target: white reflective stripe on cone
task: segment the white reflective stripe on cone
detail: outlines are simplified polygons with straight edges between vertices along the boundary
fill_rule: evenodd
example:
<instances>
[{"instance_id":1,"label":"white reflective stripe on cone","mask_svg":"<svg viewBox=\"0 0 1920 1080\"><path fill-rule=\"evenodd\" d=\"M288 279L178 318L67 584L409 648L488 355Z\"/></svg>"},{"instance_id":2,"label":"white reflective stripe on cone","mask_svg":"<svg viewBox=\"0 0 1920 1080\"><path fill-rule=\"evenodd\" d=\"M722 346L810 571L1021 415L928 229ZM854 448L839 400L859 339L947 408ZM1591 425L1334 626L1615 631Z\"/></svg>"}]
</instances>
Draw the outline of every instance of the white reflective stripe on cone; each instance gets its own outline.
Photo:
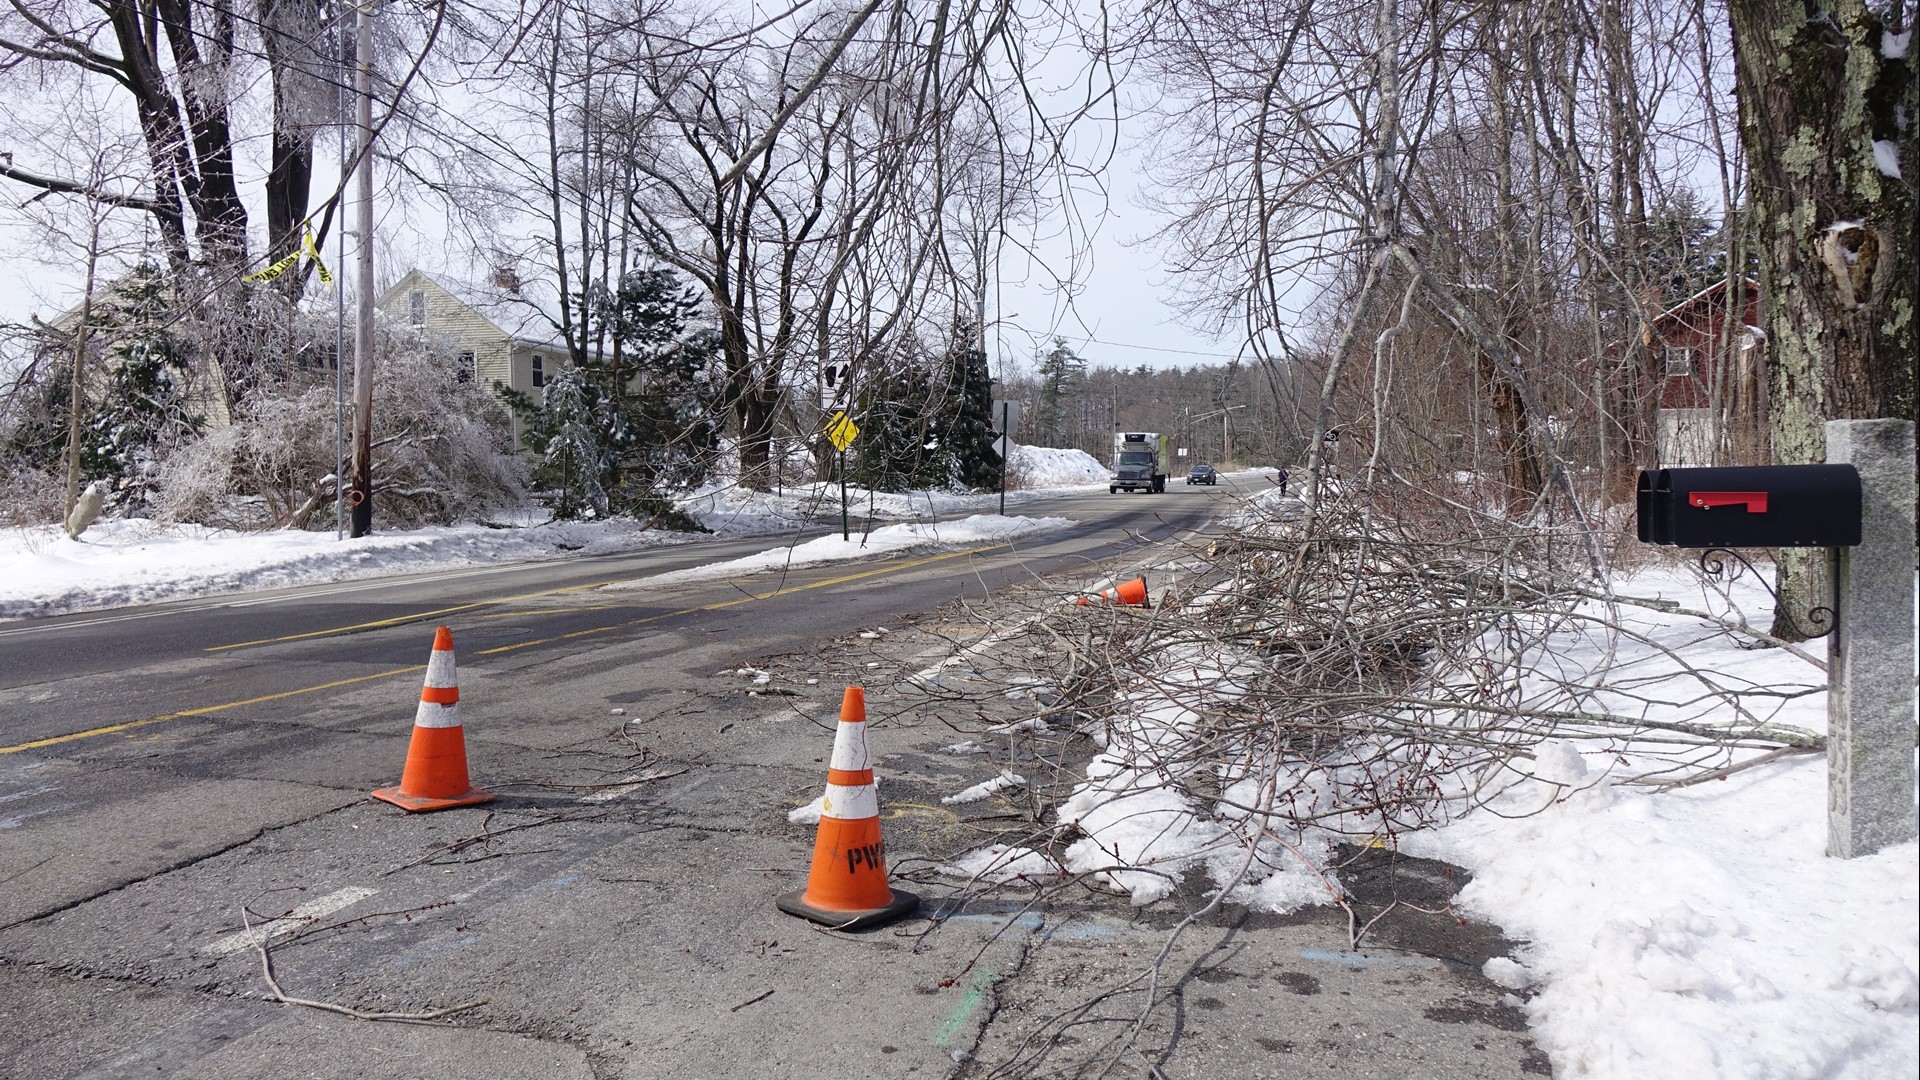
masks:
<instances>
[{"instance_id":1,"label":"white reflective stripe on cone","mask_svg":"<svg viewBox=\"0 0 1920 1080\"><path fill-rule=\"evenodd\" d=\"M431 651L424 682L425 686L440 688L451 688L457 686L454 652L436 649Z\"/></svg>"},{"instance_id":2,"label":"white reflective stripe on cone","mask_svg":"<svg viewBox=\"0 0 1920 1080\"><path fill-rule=\"evenodd\" d=\"M445 704L421 701L416 712L415 726L433 728L453 728L462 726L457 702Z\"/></svg>"},{"instance_id":3,"label":"white reflective stripe on cone","mask_svg":"<svg viewBox=\"0 0 1920 1080\"><path fill-rule=\"evenodd\" d=\"M830 784L826 788L822 809L822 816L842 820L859 820L878 817L878 800L875 786L871 784L852 786Z\"/></svg>"},{"instance_id":4,"label":"white reflective stripe on cone","mask_svg":"<svg viewBox=\"0 0 1920 1080\"><path fill-rule=\"evenodd\" d=\"M870 768L870 759L867 743L865 722L842 722L838 725L830 767L837 770L865 770Z\"/></svg>"}]
</instances>

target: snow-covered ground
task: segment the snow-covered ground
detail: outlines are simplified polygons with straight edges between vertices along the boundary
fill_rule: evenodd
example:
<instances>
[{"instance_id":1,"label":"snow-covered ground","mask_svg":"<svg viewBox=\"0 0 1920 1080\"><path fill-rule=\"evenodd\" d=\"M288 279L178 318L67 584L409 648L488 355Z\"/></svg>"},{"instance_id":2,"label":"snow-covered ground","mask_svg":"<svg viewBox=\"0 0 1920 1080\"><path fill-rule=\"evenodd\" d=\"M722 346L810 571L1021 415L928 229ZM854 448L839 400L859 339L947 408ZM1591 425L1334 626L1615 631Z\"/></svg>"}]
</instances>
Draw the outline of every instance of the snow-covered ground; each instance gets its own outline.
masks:
<instances>
[{"instance_id":1,"label":"snow-covered ground","mask_svg":"<svg viewBox=\"0 0 1920 1080\"><path fill-rule=\"evenodd\" d=\"M469 567L608 553L689 539L691 535L640 530L633 522L559 523L497 528L473 525L381 532L342 544L332 532L281 531L242 533L134 519L116 519L97 522L76 543L53 526L0 532L0 618L36 617L171 600Z\"/></svg>"},{"instance_id":2,"label":"snow-covered ground","mask_svg":"<svg viewBox=\"0 0 1920 1080\"><path fill-rule=\"evenodd\" d=\"M853 559L876 554L963 547L985 543L997 543L1072 526L1072 519L1055 517L1033 518L982 514L956 520L890 525L864 533L854 531L845 539L836 534L731 560L661 574L607 586L610 591L642 589L660 585L733 576L762 570L787 569Z\"/></svg>"},{"instance_id":3,"label":"snow-covered ground","mask_svg":"<svg viewBox=\"0 0 1920 1080\"><path fill-rule=\"evenodd\" d=\"M721 535L764 535L812 525L838 525L842 494L836 481L781 486L777 494L760 493L723 481L704 487L678 504L705 527ZM1082 451L1014 445L1013 465L1025 486L1004 496L1009 507L1064 492L1103 488L1111 477L1110 471ZM849 484L845 496L849 514L880 520L921 522L931 517L997 506L1001 495L921 491L906 493L879 492Z\"/></svg>"},{"instance_id":4,"label":"snow-covered ground","mask_svg":"<svg viewBox=\"0 0 1920 1080\"><path fill-rule=\"evenodd\" d=\"M1672 746L1560 739L1536 747L1490 806L1428 831L1400 834L1400 850L1461 864L1474 874L1458 899L1463 912L1499 924L1521 947L1487 964L1486 975L1512 990L1562 1080L1797 1080L1920 1076L1920 845L1911 842L1864 859L1825 857L1826 765L1820 754L1786 758L1699 785L1663 790L1619 782ZM1223 798L1212 806L1166 781L1196 718L1177 695L1162 689L1089 729L1104 747L1056 816L1079 831L1058 862L1031 848L996 844L958 860L949 872L993 881L1087 873L1142 905L1165 897L1180 873L1202 873L1249 907L1280 912L1327 901L1333 836L1321 828L1268 828L1287 843L1263 851L1255 874L1232 827L1261 802L1260 775L1222 775ZM1575 622L1547 639L1535 665L1586 686L1627 685L1654 701L1646 720L1700 721L1699 686L1680 667L1688 663L1729 685L1789 691L1784 700L1759 695L1754 705L1773 724L1823 732L1827 722L1823 672L1784 650L1750 650L1724 628L1683 614L1629 606L1618 618L1630 635L1603 635ZM1619 592L1720 611L1745 610L1764 626L1772 600L1750 577L1735 585L1729 609L1686 572L1650 571L1616 581ZM1309 776L1282 777L1275 792L1315 802ZM1194 682L1210 683L1222 673L1198 670Z\"/></svg>"},{"instance_id":5,"label":"snow-covered ground","mask_svg":"<svg viewBox=\"0 0 1920 1080\"><path fill-rule=\"evenodd\" d=\"M1510 964L1490 964L1489 976L1515 989L1533 988L1525 1006L1537 1040L1563 1079L1672 1077L1778 1080L1842 1077L1864 1080L1920 1076L1920 847L1911 842L1860 860L1826 858L1827 768L1823 754L1792 757L1706 783L1662 792L1613 782L1630 761L1562 741L1540 748L1531 778L1505 791L1492 813L1473 814L1403 843L1403 849L1460 863L1475 873L1459 899L1470 912L1492 919L1524 944ZM1744 650L1733 636L1684 616L1632 608L1631 626L1703 670L1760 687L1823 686L1825 673L1781 650ZM1699 585L1684 574L1649 572L1619 583L1622 592L1702 606ZM1787 701L1770 717L1776 723L1825 732L1827 694L1816 692ZM1676 666L1673 660L1621 642L1620 663L1642 678ZM1772 599L1749 577L1734 588L1734 603L1764 626ZM1567 667L1597 668L1603 660L1591 640L1567 638L1555 652Z\"/></svg>"}]
</instances>

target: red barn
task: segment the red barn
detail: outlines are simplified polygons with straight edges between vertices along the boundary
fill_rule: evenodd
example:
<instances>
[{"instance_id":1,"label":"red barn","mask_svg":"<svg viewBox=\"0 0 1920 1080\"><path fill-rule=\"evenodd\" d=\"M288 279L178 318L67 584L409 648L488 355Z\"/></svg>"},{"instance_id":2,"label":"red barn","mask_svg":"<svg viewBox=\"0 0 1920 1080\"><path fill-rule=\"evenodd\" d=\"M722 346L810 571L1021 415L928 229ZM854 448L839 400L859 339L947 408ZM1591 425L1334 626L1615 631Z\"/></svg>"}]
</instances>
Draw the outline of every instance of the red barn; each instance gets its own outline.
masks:
<instances>
[{"instance_id":1,"label":"red barn","mask_svg":"<svg viewBox=\"0 0 1920 1080\"><path fill-rule=\"evenodd\" d=\"M1760 464L1765 462L1765 379L1757 281L1743 278L1738 289L1739 320L1729 320L1728 280L1724 280L1674 305L1650 321L1645 338L1646 371L1654 396L1658 465L1668 468L1719 464Z\"/></svg>"}]
</instances>

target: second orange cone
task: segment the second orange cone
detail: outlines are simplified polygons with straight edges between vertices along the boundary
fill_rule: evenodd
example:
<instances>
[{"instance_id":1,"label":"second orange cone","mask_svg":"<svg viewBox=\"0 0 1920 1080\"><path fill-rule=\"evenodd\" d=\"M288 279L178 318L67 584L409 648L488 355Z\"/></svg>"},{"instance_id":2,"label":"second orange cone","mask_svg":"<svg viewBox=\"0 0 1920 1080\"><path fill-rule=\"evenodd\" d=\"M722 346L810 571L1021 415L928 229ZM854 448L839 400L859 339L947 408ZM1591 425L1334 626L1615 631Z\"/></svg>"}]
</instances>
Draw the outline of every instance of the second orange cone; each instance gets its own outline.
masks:
<instances>
[{"instance_id":1,"label":"second orange cone","mask_svg":"<svg viewBox=\"0 0 1920 1080\"><path fill-rule=\"evenodd\" d=\"M848 687L844 694L807 887L775 898L779 910L839 929L853 930L882 925L916 910L920 902L915 894L890 888L880 828L878 803L867 743L863 687Z\"/></svg>"},{"instance_id":2,"label":"second orange cone","mask_svg":"<svg viewBox=\"0 0 1920 1080\"><path fill-rule=\"evenodd\" d=\"M1091 596L1083 597L1075 602L1079 605L1086 605L1094 602L1132 606L1144 605L1147 600L1146 584L1143 577L1137 577Z\"/></svg>"},{"instance_id":3,"label":"second orange cone","mask_svg":"<svg viewBox=\"0 0 1920 1080\"><path fill-rule=\"evenodd\" d=\"M372 796L415 813L485 803L496 798L491 792L471 786L464 744L464 733L458 710L459 697L451 631L440 625L436 634L400 784L374 790Z\"/></svg>"}]
</instances>

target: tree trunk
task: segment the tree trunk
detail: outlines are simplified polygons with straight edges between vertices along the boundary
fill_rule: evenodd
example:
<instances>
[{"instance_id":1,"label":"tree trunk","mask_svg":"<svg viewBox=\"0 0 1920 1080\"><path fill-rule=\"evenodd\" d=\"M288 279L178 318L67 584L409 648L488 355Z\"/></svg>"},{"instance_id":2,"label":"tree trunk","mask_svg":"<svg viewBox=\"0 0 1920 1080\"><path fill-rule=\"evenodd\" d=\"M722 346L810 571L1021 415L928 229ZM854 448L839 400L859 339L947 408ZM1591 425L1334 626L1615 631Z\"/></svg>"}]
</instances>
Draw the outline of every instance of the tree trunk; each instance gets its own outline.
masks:
<instances>
[{"instance_id":1,"label":"tree trunk","mask_svg":"<svg viewBox=\"0 0 1920 1080\"><path fill-rule=\"evenodd\" d=\"M751 387L736 400L735 413L740 429L740 482L743 487L756 491L771 491L773 481L771 447L779 393Z\"/></svg>"},{"instance_id":2,"label":"tree trunk","mask_svg":"<svg viewBox=\"0 0 1920 1080\"><path fill-rule=\"evenodd\" d=\"M264 185L267 216L266 261L269 266L300 250L309 211L313 157L314 128L300 119L300 89L331 66L312 43L317 40L331 43L331 36L319 27L321 16L311 3L282 0L258 0L256 11L273 90L273 125L270 168ZM306 280L305 274L283 274L273 282L290 300L299 300Z\"/></svg>"},{"instance_id":3,"label":"tree trunk","mask_svg":"<svg viewBox=\"0 0 1920 1080\"><path fill-rule=\"evenodd\" d=\"M1823 422L1838 418L1915 417L1916 302L1920 302L1920 268L1916 267L1914 179L1920 179L1920 158L1911 118L1920 115L1920 90L1910 48L1899 58L1884 54L1885 33L1908 28L1884 23L1881 11L1899 19L1899 0L1871 5L1862 0L1736 0L1730 6L1743 143L1750 163L1752 198L1759 236L1768 372L1769 424L1775 462L1806 463L1825 460ZM1782 615L1797 616L1830 603L1824 553L1785 552L1778 566ZM1776 619L1776 635L1794 637L1788 619Z\"/></svg>"}]
</instances>

